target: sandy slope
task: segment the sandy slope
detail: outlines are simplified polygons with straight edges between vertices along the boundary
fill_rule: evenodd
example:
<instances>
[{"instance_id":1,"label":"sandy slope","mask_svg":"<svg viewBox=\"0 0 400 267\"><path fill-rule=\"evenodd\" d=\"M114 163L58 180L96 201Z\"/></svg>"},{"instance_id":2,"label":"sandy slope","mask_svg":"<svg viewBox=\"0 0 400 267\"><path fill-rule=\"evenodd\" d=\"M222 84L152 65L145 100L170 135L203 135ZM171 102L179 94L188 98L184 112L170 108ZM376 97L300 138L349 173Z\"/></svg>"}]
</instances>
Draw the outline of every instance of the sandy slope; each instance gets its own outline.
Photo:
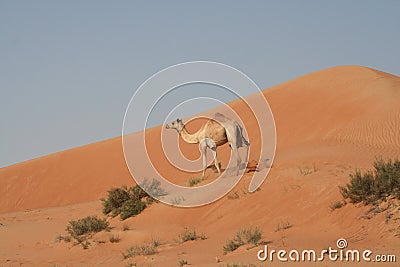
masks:
<instances>
[{"instance_id":1,"label":"sandy slope","mask_svg":"<svg viewBox=\"0 0 400 267\"><path fill-rule=\"evenodd\" d=\"M40 158L3 168L0 171L0 193L2 197L0 204L0 212L31 209L64 205L83 202L98 199L111 187L131 183L132 180L126 167L120 145L122 140L119 138L112 139L53 154Z\"/></svg>"},{"instance_id":2,"label":"sandy slope","mask_svg":"<svg viewBox=\"0 0 400 267\"><path fill-rule=\"evenodd\" d=\"M69 220L92 214L101 215L101 206L98 200L110 187L133 183L123 159L120 137L54 154L0 169L0 247L0 266L18 266L21 262L28 266L49 266L54 263L63 266L125 266L126 262L135 261L140 266L178 266L179 259L186 259L194 266L224 266L228 263L253 263L261 265L256 258L257 248L247 249L243 247L234 252L223 255L222 246L238 229L251 225L258 226L264 231L264 239L273 242L268 245L275 249L323 249L329 246L335 247L336 240L341 237L346 238L351 248L363 249L370 248L376 253L397 254L398 262L400 258L399 226L391 221L385 224L385 214L381 213L369 219L363 219L368 207L349 205L332 212L329 207L333 201L341 200L337 185L346 183L349 174L356 168L369 169L376 156L385 158L400 157L400 77L362 67L348 66L327 69L298 78L264 91L272 109L276 122L278 142L274 164L268 178L259 191L253 194L245 193L252 174L246 174L241 182L233 191L239 195L238 199L225 198L210 205L198 208L184 209L156 204L147 209L139 216L122 222L115 218L110 221L114 229L109 233L98 233L93 239L107 241L84 250L80 247L54 241L55 237L62 232ZM130 246L148 241L157 237L162 243L157 255L145 257L138 257L133 260L123 260L121 254ZM190 227L206 234L207 239L180 244L175 241L183 227ZM190 176L162 163L163 172L174 174L177 183L185 184ZM181 143L182 149L188 157L198 157L197 147ZM248 112L241 101L235 101L230 104L241 116L248 117ZM250 131L249 136L253 151L257 151L257 131ZM314 266L358 266L357 264L333 263L327 261ZM286 230L276 231L277 225L290 221L293 226ZM118 233L121 238L119 243L113 244L108 241L110 235ZM221 149L221 158L224 163L229 156L229 146ZM160 152L159 144L155 142L148 148L156 154ZM159 136L160 127L148 131L148 136ZM247 129L253 129L256 123L251 119L245 122ZM310 169L311 173L305 176L300 173L300 169ZM216 179L216 175L209 170L208 180ZM123 224L129 225L130 230L122 231ZM274 266L291 265L275 261ZM388 263L378 266L397 266ZM311 266L306 263L296 266ZM216 263L216 257L223 262ZM195 122L191 129L198 127Z\"/></svg>"}]
</instances>

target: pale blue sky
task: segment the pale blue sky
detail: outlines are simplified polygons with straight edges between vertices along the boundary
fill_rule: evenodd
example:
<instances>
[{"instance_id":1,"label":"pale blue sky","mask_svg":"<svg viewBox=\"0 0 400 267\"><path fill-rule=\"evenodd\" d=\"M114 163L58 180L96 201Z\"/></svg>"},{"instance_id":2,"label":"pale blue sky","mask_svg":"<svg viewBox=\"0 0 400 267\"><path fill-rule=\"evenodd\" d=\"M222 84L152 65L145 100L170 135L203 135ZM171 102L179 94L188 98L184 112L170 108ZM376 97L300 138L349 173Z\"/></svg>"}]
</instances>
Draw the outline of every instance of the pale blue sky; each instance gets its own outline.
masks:
<instances>
[{"instance_id":1,"label":"pale blue sky","mask_svg":"<svg viewBox=\"0 0 400 267\"><path fill-rule=\"evenodd\" d=\"M198 60L216 61L230 65L242 71L252 78L262 89L311 72L338 65L361 65L400 75L400 1L247 1L243 3L232 1L84 1L8 1L0 0L0 66L1 110L0 167L70 148L121 135L122 119L128 102L136 88L154 73L168 66L187 61Z\"/></svg>"}]
</instances>

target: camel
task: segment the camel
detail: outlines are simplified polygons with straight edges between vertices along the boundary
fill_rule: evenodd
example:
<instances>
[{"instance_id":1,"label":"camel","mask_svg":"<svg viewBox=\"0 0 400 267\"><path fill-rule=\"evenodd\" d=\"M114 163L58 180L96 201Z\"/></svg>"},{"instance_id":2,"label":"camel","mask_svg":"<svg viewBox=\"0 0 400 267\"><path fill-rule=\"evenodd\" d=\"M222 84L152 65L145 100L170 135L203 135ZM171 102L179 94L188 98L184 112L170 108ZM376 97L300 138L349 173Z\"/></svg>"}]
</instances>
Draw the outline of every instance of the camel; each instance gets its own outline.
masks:
<instances>
[{"instance_id":1,"label":"camel","mask_svg":"<svg viewBox=\"0 0 400 267\"><path fill-rule=\"evenodd\" d=\"M213 154L214 164L219 174L221 173L219 163L217 157L217 147L229 143L233 154L235 155L237 163L236 175L238 175L241 163L241 159L238 152L238 148L245 146L246 148L246 160L247 158L250 144L243 135L241 126L236 122L226 117L220 113L215 113L215 119L208 119L197 132L192 134L188 132L182 120L178 118L178 119L165 125L165 129L175 129L185 142L192 144L199 144L200 150L202 157L202 178L204 178L207 167L206 152L207 148L210 148Z\"/></svg>"}]
</instances>

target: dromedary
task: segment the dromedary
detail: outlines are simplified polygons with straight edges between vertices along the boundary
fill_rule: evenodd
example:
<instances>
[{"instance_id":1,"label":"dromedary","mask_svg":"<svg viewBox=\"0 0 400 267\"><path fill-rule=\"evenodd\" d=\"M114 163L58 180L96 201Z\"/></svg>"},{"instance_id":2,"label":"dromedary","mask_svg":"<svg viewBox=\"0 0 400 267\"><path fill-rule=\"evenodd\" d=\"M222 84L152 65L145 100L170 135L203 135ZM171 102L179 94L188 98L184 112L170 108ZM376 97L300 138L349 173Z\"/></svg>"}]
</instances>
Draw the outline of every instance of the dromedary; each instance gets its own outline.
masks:
<instances>
[{"instance_id":1,"label":"dromedary","mask_svg":"<svg viewBox=\"0 0 400 267\"><path fill-rule=\"evenodd\" d=\"M213 154L214 164L218 172L221 173L217 157L217 147L222 145L228 142L237 161L236 171L236 175L238 175L241 163L241 159L238 152L238 148L245 146L246 148L246 160L247 158L250 144L243 135L241 126L236 122L226 117L220 113L215 113L215 119L208 119L206 123L200 128L200 130L192 134L189 133L181 119L178 119L170 123L166 124L165 129L175 129L185 142L195 144L199 144L202 157L203 168L202 177L204 177L207 168L206 151L207 147L210 148Z\"/></svg>"}]
</instances>

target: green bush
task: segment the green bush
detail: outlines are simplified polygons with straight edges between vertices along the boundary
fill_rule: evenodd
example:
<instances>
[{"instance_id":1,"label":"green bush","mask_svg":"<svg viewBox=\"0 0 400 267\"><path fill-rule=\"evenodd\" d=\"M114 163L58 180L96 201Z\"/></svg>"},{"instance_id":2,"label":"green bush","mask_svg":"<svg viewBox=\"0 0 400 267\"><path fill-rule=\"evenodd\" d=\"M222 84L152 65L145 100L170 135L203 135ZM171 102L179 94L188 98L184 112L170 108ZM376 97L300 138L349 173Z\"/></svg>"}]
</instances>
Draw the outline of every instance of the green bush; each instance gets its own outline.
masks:
<instances>
[{"instance_id":1,"label":"green bush","mask_svg":"<svg viewBox=\"0 0 400 267\"><path fill-rule=\"evenodd\" d=\"M121 188L112 188L112 189L108 191L108 195L107 199L100 199L103 203L103 212L104 214L108 214L111 212L116 211L122 206L124 202L130 199L130 195L125 185ZM115 217L118 214L114 214Z\"/></svg>"},{"instance_id":2,"label":"green bush","mask_svg":"<svg viewBox=\"0 0 400 267\"><path fill-rule=\"evenodd\" d=\"M400 199L400 161L396 160L394 161L390 160L386 162L382 160L376 160L374 163L374 169L363 174L357 170L354 174L350 174L350 182L344 186L339 186L341 193L344 198L349 198L352 203L362 202L366 204L374 203L379 200L383 200L387 197L391 195L399 199Z\"/></svg>"},{"instance_id":3,"label":"green bush","mask_svg":"<svg viewBox=\"0 0 400 267\"><path fill-rule=\"evenodd\" d=\"M106 219L101 219L96 216L88 216L86 217L81 219L75 220L70 221L66 228L66 231L74 238L80 243L84 240L83 236L87 234L99 232L103 230L108 230L109 228L109 222L106 221Z\"/></svg>"},{"instance_id":4,"label":"green bush","mask_svg":"<svg viewBox=\"0 0 400 267\"><path fill-rule=\"evenodd\" d=\"M146 204L140 200L139 200L130 199L123 203L123 204L120 209L120 218L123 220L141 213L146 207Z\"/></svg>"},{"instance_id":5,"label":"green bush","mask_svg":"<svg viewBox=\"0 0 400 267\"><path fill-rule=\"evenodd\" d=\"M123 220L141 213L146 207L146 203L151 203L150 199L152 199L142 188L137 185L130 188L123 186L120 188L113 188L109 190L107 198L101 199L103 206L103 213L110 216L114 217L120 214L120 218Z\"/></svg>"},{"instance_id":6,"label":"green bush","mask_svg":"<svg viewBox=\"0 0 400 267\"><path fill-rule=\"evenodd\" d=\"M146 197L150 197L148 195L140 186L136 185L135 186L128 189L129 194L131 199L138 200L140 200Z\"/></svg>"},{"instance_id":7,"label":"green bush","mask_svg":"<svg viewBox=\"0 0 400 267\"><path fill-rule=\"evenodd\" d=\"M237 236L241 236L245 243L254 245L258 245L262 238L262 234L261 230L257 227L256 228L252 228L240 230L237 235Z\"/></svg>"}]
</instances>

